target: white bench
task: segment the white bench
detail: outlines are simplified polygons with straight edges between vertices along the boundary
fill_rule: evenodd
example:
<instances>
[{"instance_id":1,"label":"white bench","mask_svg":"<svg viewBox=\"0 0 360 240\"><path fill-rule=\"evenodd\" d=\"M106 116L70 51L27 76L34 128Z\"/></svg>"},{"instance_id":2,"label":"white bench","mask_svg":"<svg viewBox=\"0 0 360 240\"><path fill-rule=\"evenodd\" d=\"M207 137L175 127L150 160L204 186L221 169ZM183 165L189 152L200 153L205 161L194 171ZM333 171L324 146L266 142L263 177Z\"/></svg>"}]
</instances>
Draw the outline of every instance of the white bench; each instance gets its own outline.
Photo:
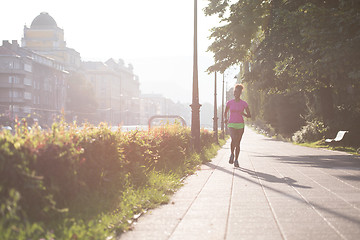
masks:
<instances>
[{"instance_id":1,"label":"white bench","mask_svg":"<svg viewBox=\"0 0 360 240\"><path fill-rule=\"evenodd\" d=\"M348 133L348 131L339 131L334 139L326 139L325 141L326 143L337 142L341 141L346 133Z\"/></svg>"}]
</instances>

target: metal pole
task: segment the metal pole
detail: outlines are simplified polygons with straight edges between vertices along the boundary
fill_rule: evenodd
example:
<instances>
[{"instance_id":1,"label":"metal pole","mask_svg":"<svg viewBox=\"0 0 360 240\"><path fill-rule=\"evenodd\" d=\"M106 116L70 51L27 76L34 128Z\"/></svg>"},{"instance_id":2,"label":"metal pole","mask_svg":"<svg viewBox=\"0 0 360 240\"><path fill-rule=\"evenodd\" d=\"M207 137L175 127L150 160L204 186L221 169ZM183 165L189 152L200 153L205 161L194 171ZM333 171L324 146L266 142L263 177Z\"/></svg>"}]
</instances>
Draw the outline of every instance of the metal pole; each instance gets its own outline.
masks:
<instances>
[{"instance_id":1,"label":"metal pole","mask_svg":"<svg viewBox=\"0 0 360 240\"><path fill-rule=\"evenodd\" d=\"M224 72L223 74L222 89L222 107L221 122L222 140L223 139L225 139L224 128Z\"/></svg>"},{"instance_id":2,"label":"metal pole","mask_svg":"<svg viewBox=\"0 0 360 240\"><path fill-rule=\"evenodd\" d=\"M13 83L14 79L12 76L11 81L11 121L14 117L14 116L13 103L14 105L13 101L14 89L13 91L14 87L13 88L14 84Z\"/></svg>"},{"instance_id":3,"label":"metal pole","mask_svg":"<svg viewBox=\"0 0 360 240\"><path fill-rule=\"evenodd\" d=\"M197 152L201 152L200 139L200 113L199 115L201 105L199 104L198 87L198 74L197 53L197 0L194 0L194 42L193 75L193 83L192 102L191 106L192 110L191 131L193 140L193 144L194 148Z\"/></svg>"},{"instance_id":4,"label":"metal pole","mask_svg":"<svg viewBox=\"0 0 360 240\"><path fill-rule=\"evenodd\" d=\"M225 102L229 101L228 100L228 85L227 87L228 83L226 81L225 86ZM228 134L230 134L228 132L228 128L226 124L224 124L225 129L225 133Z\"/></svg>"},{"instance_id":5,"label":"metal pole","mask_svg":"<svg viewBox=\"0 0 360 240\"><path fill-rule=\"evenodd\" d=\"M214 91L214 116L213 120L214 120L213 124L213 128L215 140L216 143L218 143L218 125L217 108L217 83L216 85L217 79L217 75L215 71Z\"/></svg>"},{"instance_id":6,"label":"metal pole","mask_svg":"<svg viewBox=\"0 0 360 240\"><path fill-rule=\"evenodd\" d=\"M15 77L13 75L14 61L13 61L11 67L11 71L10 69L11 73L10 75L11 83L11 122L14 118L14 113L13 106L14 102L13 104L14 87L14 83Z\"/></svg>"}]
</instances>

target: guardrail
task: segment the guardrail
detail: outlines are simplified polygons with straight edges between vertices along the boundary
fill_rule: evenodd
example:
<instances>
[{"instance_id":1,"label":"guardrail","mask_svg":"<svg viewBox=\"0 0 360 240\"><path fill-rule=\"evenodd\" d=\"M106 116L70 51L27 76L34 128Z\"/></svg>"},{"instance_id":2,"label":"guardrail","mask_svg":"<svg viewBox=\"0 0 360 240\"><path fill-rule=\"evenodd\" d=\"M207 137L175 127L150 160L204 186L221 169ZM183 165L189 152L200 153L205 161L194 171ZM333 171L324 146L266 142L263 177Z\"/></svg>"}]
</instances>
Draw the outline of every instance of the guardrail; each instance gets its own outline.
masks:
<instances>
[{"instance_id":1,"label":"guardrail","mask_svg":"<svg viewBox=\"0 0 360 240\"><path fill-rule=\"evenodd\" d=\"M178 115L155 115L151 117L150 117L148 121L148 127L150 130L152 122L155 119L161 118L166 119L172 118L179 119L181 122L183 126L187 126L186 122L184 118Z\"/></svg>"}]
</instances>

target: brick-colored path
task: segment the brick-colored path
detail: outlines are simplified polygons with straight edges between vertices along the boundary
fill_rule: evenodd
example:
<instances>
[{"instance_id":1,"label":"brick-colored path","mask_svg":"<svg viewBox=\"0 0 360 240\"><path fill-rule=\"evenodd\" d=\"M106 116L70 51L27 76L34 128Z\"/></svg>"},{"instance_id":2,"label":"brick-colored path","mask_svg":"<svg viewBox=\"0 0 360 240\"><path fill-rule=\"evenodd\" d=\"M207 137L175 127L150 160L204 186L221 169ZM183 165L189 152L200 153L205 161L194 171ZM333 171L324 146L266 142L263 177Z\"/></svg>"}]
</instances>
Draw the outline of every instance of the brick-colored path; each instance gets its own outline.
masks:
<instances>
[{"instance_id":1,"label":"brick-colored path","mask_svg":"<svg viewBox=\"0 0 360 240\"><path fill-rule=\"evenodd\" d=\"M195 175L188 177L185 184L173 197L169 204L153 210L141 217L135 225L134 230L121 235L120 240L138 239L145 240L177 239L181 240L200 239L250 239L302 239L360 239L360 158L343 153L297 146L290 143L273 140L257 134L246 128L241 147L240 168L235 168L228 163L230 141L221 149L211 163L205 164Z\"/></svg>"}]
</instances>

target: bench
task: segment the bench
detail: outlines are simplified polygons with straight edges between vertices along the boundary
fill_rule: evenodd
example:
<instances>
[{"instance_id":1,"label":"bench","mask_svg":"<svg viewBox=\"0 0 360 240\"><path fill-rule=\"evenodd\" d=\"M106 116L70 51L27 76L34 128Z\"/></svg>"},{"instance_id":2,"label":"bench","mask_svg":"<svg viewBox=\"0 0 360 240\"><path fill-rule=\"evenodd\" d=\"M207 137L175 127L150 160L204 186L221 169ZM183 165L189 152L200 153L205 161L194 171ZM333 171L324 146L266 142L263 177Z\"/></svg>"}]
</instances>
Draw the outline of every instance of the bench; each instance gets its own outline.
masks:
<instances>
[{"instance_id":1,"label":"bench","mask_svg":"<svg viewBox=\"0 0 360 240\"><path fill-rule=\"evenodd\" d=\"M338 132L335 138L333 139L326 139L325 141L326 143L337 142L341 141L346 133L348 133L348 131L338 131Z\"/></svg>"}]
</instances>

